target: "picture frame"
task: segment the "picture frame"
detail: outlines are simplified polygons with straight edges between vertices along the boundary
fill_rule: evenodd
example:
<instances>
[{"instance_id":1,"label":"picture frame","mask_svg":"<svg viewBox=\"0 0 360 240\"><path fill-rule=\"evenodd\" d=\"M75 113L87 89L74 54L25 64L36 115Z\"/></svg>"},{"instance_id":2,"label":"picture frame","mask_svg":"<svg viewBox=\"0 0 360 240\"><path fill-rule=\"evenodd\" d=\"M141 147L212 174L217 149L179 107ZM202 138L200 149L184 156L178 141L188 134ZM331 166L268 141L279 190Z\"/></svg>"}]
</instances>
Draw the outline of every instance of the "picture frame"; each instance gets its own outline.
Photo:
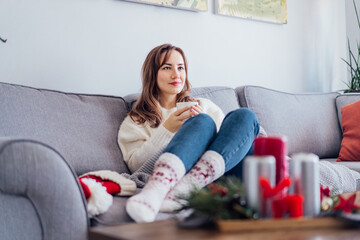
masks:
<instances>
[{"instance_id":1,"label":"picture frame","mask_svg":"<svg viewBox=\"0 0 360 240\"><path fill-rule=\"evenodd\" d=\"M152 5L166 7L178 9L182 10L195 11L199 11L204 12L208 11L208 0L123 0L125 1L139 3Z\"/></svg>"},{"instance_id":2,"label":"picture frame","mask_svg":"<svg viewBox=\"0 0 360 240\"><path fill-rule=\"evenodd\" d=\"M286 0L215 0L215 13L221 15L249 19L262 21L281 24L287 24L287 5Z\"/></svg>"}]
</instances>

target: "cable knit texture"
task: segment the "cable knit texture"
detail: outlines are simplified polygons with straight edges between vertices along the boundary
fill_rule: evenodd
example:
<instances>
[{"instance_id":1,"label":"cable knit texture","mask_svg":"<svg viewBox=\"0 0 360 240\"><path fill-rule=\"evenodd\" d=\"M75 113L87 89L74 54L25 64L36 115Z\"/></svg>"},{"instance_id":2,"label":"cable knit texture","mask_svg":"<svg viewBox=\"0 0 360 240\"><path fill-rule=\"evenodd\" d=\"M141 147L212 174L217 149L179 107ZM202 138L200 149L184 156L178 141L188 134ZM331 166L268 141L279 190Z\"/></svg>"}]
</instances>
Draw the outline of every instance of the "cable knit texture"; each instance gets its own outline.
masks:
<instances>
[{"instance_id":1,"label":"cable knit texture","mask_svg":"<svg viewBox=\"0 0 360 240\"><path fill-rule=\"evenodd\" d=\"M225 164L224 160L220 154L214 151L206 151L200 159L194 166L179 182L167 195L161 206L160 212L172 212L181 208L184 203L185 202L177 198L180 196L187 197L193 189L200 189L205 186L214 181L224 174L225 168Z\"/></svg>"},{"instance_id":2,"label":"cable knit texture","mask_svg":"<svg viewBox=\"0 0 360 240\"><path fill-rule=\"evenodd\" d=\"M183 162L176 155L169 153L165 153L160 156L159 160L155 164L153 173L151 177L148 182L140 193L128 199L126 206L126 210L130 217L137 222L152 222L155 218L166 195L173 186L184 176L185 172L185 168Z\"/></svg>"},{"instance_id":3,"label":"cable knit texture","mask_svg":"<svg viewBox=\"0 0 360 240\"><path fill-rule=\"evenodd\" d=\"M344 166L338 164L334 164L327 161L319 161L320 177L320 185L328 187L331 189L331 194L334 195L340 194L348 192L353 192L359 190L357 184L357 183L360 178L360 173L359 173Z\"/></svg>"}]
</instances>

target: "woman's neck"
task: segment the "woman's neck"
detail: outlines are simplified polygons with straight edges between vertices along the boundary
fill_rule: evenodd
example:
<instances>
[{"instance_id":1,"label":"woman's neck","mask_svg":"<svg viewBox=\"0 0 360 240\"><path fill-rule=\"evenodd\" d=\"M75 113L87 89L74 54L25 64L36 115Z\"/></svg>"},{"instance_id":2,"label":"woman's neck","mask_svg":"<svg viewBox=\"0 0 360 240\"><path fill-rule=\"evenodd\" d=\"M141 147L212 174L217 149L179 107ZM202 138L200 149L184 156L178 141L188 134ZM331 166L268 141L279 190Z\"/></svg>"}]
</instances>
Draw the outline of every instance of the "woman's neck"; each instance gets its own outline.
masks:
<instances>
[{"instance_id":1,"label":"woman's neck","mask_svg":"<svg viewBox=\"0 0 360 240\"><path fill-rule=\"evenodd\" d=\"M171 95L173 96L161 96L160 101L159 100L161 107L162 107L166 109L170 109L176 107L176 95Z\"/></svg>"}]
</instances>

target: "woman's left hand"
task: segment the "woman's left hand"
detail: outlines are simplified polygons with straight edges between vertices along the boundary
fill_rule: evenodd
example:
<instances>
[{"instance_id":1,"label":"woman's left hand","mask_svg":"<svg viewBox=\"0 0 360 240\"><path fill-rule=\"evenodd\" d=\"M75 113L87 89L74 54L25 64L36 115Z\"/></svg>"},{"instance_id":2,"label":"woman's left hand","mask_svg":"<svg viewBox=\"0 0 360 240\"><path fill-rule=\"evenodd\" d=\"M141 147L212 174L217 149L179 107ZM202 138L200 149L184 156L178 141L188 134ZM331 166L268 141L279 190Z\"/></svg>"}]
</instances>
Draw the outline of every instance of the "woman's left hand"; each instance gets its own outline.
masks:
<instances>
[{"instance_id":1,"label":"woman's left hand","mask_svg":"<svg viewBox=\"0 0 360 240\"><path fill-rule=\"evenodd\" d=\"M198 114L203 113L203 111L202 107L198 104L191 106L190 111L193 115L191 116L194 116Z\"/></svg>"}]
</instances>

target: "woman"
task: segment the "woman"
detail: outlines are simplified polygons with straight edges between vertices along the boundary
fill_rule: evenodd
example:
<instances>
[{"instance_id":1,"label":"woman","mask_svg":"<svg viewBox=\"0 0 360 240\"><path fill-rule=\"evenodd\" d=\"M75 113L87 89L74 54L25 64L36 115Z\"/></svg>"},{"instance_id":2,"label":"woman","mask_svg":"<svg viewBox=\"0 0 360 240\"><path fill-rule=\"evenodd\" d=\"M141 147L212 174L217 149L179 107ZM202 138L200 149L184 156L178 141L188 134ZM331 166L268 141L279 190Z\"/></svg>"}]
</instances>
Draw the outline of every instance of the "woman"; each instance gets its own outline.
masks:
<instances>
[{"instance_id":1,"label":"woman","mask_svg":"<svg viewBox=\"0 0 360 240\"><path fill-rule=\"evenodd\" d=\"M153 49L148 55L143 65L142 72L142 81L143 87L141 95L120 127L118 141L128 167L133 172L140 168L146 161L156 155L160 155L155 164L152 175L147 183L140 193L128 199L126 206L127 213L137 222L149 222L154 220L159 210L169 212L182 207L176 198L178 194L185 195L195 188L201 188L217 179L225 173L241 177L242 171L242 165L241 161L251 150L253 141L259 132L259 123L254 113L247 108L240 108L230 113L225 117L220 108L207 99L194 99L189 97L190 85L187 75L187 62L183 51L179 48L168 44L164 44ZM176 103L194 101L199 103L190 107L176 108Z\"/></svg>"}]
</instances>

